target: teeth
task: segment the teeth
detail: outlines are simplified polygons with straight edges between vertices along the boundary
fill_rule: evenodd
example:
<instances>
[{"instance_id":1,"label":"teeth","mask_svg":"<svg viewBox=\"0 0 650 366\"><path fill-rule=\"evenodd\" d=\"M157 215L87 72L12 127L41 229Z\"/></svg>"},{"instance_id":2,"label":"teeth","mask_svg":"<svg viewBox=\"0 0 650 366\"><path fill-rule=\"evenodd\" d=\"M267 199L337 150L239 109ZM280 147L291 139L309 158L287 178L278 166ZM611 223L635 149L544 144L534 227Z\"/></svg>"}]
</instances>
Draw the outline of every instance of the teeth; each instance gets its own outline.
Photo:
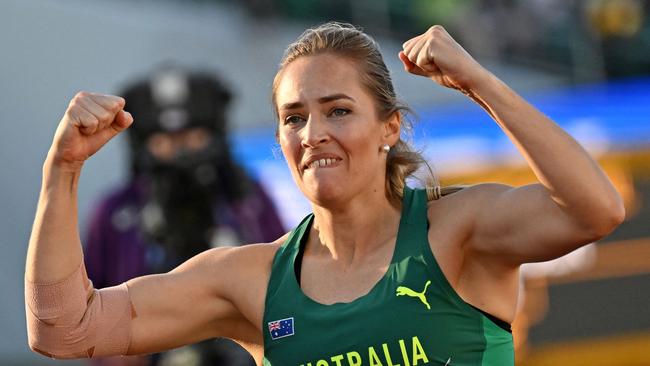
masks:
<instances>
[{"instance_id":1,"label":"teeth","mask_svg":"<svg viewBox=\"0 0 650 366\"><path fill-rule=\"evenodd\" d=\"M306 167L309 168L316 168L328 166L333 164L338 161L337 160L337 159L328 158L324 158L322 159L316 160L311 163Z\"/></svg>"}]
</instances>

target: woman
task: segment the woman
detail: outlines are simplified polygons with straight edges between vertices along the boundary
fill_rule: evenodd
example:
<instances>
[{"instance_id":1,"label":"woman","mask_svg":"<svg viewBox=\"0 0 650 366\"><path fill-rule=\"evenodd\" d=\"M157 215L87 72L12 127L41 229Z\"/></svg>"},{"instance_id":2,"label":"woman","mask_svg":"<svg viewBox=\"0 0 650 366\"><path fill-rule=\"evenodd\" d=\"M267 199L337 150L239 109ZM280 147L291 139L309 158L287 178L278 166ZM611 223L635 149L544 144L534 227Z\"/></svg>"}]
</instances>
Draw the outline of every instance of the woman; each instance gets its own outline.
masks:
<instances>
[{"instance_id":1,"label":"woman","mask_svg":"<svg viewBox=\"0 0 650 366\"><path fill-rule=\"evenodd\" d=\"M294 231L271 243L205 251L169 273L135 278L120 286L95 291L84 274L76 217L76 188L83 161L133 122L120 97L80 92L71 103L60 124L44 166L43 186L27 257L26 292L30 345L35 351L54 357L68 358L156 352L215 337L229 337L248 349L260 365L513 365L512 336L507 329L515 314L519 264L555 258L607 234L623 220L624 210L619 195L600 168L573 139L476 62L440 25L406 42L399 56L407 72L427 77L444 86L457 89L485 108L525 157L541 183L518 188L495 184L479 184L451 194L438 188L417 191L404 186L404 179L416 169L420 160L399 137L405 108L397 103L389 74L373 40L352 26L330 23L307 31L288 48L273 85L273 99L278 121L277 137L296 184L312 204L313 212Z\"/></svg>"}]
</instances>

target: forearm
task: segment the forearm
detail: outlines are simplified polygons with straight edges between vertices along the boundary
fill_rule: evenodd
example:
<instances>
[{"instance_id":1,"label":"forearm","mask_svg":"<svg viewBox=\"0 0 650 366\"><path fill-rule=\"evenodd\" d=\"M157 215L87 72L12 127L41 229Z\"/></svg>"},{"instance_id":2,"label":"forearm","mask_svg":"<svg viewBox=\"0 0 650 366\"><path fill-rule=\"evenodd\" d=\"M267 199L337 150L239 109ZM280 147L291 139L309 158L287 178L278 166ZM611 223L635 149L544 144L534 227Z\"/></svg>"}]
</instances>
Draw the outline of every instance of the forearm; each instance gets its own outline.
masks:
<instances>
[{"instance_id":1,"label":"forearm","mask_svg":"<svg viewBox=\"0 0 650 366\"><path fill-rule=\"evenodd\" d=\"M477 83L468 94L489 113L520 151L534 172L541 184L547 188L553 200L575 218L589 225L597 224L606 215L619 216L622 209L620 196L603 171L582 147L579 143L552 121L527 102L492 74L486 73L481 81Z\"/></svg>"},{"instance_id":2,"label":"forearm","mask_svg":"<svg viewBox=\"0 0 650 366\"><path fill-rule=\"evenodd\" d=\"M77 224L77 188L80 170L64 169L53 162L49 155L43 166L43 180L28 249L25 275L26 280L38 283L52 283L60 281L71 275L79 266L82 260L82 251Z\"/></svg>"}]
</instances>

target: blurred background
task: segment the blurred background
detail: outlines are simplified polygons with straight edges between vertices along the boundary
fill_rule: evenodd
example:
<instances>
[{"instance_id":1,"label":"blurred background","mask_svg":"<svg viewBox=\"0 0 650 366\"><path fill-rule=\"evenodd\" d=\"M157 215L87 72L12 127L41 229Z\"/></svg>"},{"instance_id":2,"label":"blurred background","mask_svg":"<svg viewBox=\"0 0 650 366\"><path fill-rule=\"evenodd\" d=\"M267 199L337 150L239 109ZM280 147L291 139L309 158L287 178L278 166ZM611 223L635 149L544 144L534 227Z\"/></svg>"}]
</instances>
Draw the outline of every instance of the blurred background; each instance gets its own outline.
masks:
<instances>
[{"instance_id":1,"label":"blurred background","mask_svg":"<svg viewBox=\"0 0 650 366\"><path fill-rule=\"evenodd\" d=\"M292 0L98 1L1 0L0 5L0 112L2 116L0 139L0 205L2 209L0 275L0 365L82 365L80 361L53 361L31 353L27 346L24 313L23 276L26 247L40 185L41 167L57 124L71 97L80 90L114 93L151 70L170 63L217 73L234 95L228 112L229 142L235 159L262 185L276 205L283 225L290 229L310 209L293 184L274 140L275 123L270 102L270 85L285 46L309 26L328 20L348 21L359 25L378 39L400 96L411 105L419 117L411 140L424 152L444 184L494 181L518 185L534 181L534 177L512 145L483 111L463 96L433 85L430 81L404 73L397 57L402 42L439 23L482 63L578 139L602 165L625 199L627 219L610 237L551 263L527 265L522 271L521 309L514 326L518 365L650 365L650 1L636 0ZM122 136L105 147L87 163L81 179L79 202L82 233L89 223L92 207L112 188L128 178L127 142Z\"/></svg>"}]
</instances>

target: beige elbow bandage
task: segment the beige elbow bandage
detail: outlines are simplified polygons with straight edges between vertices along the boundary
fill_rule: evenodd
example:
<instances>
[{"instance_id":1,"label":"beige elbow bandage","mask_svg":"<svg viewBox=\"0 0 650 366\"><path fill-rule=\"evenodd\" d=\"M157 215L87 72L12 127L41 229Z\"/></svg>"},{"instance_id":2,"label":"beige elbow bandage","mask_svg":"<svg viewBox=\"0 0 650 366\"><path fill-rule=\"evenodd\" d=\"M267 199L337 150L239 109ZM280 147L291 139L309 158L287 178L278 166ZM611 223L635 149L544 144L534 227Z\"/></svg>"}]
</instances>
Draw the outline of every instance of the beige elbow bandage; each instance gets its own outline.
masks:
<instances>
[{"instance_id":1,"label":"beige elbow bandage","mask_svg":"<svg viewBox=\"0 0 650 366\"><path fill-rule=\"evenodd\" d=\"M51 358L86 358L126 354L129 348L131 320L136 315L130 300L127 285L124 283L118 286L98 290L94 289L82 263L76 272L63 281L52 284L38 284L25 280L26 312L29 344L31 349Z\"/></svg>"}]
</instances>

